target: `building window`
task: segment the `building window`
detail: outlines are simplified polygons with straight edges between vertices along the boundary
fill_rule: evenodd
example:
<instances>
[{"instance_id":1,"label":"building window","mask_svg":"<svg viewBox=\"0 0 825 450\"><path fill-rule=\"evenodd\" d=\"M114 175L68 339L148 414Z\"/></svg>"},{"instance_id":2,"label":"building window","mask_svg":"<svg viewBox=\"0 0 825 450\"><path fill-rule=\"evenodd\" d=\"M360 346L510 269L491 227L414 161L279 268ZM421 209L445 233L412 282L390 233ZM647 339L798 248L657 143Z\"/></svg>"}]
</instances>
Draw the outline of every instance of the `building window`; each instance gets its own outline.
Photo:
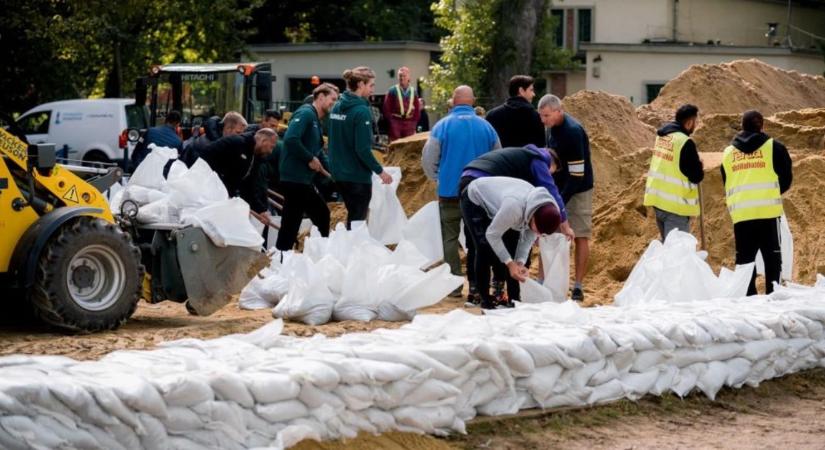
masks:
<instances>
[{"instance_id":1,"label":"building window","mask_svg":"<svg viewBox=\"0 0 825 450\"><path fill-rule=\"evenodd\" d=\"M592 41L592 9L577 9L578 17L578 43L588 43Z\"/></svg>"},{"instance_id":2,"label":"building window","mask_svg":"<svg viewBox=\"0 0 825 450\"><path fill-rule=\"evenodd\" d=\"M567 48L574 51L578 51L579 44L592 42L593 24L593 13L591 8L566 8L564 9L552 9L551 14L555 21L554 34L555 44L560 48Z\"/></svg>"},{"instance_id":3,"label":"building window","mask_svg":"<svg viewBox=\"0 0 825 450\"><path fill-rule=\"evenodd\" d=\"M645 83L645 87L647 103L652 102L659 94L665 83L658 82L660 83Z\"/></svg>"},{"instance_id":4,"label":"building window","mask_svg":"<svg viewBox=\"0 0 825 450\"><path fill-rule=\"evenodd\" d=\"M564 9L552 9L551 14L555 22L554 27L554 35L555 43L558 48L564 48L564 35L565 37L564 28L565 23L564 18Z\"/></svg>"}]
</instances>

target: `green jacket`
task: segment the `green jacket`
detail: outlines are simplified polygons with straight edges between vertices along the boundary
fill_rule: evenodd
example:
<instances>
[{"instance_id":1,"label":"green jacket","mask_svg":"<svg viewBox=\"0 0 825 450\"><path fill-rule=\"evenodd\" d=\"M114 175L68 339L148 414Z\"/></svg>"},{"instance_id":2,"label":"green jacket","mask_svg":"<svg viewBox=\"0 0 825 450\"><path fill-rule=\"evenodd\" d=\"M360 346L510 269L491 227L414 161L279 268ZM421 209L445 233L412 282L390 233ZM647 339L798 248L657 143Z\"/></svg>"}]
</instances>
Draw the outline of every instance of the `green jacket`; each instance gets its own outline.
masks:
<instances>
[{"instance_id":1,"label":"green jacket","mask_svg":"<svg viewBox=\"0 0 825 450\"><path fill-rule=\"evenodd\" d=\"M384 170L372 153L372 118L367 100L346 90L331 110L329 125L329 158L331 173L336 181L341 181L371 184L371 173L379 174Z\"/></svg>"},{"instance_id":2,"label":"green jacket","mask_svg":"<svg viewBox=\"0 0 825 450\"><path fill-rule=\"evenodd\" d=\"M322 128L316 112L312 105L302 105L293 114L284 137L284 148L280 155L279 166L280 181L307 184L311 184L316 173L308 167L309 162L316 156L324 166L328 167L327 157L323 149Z\"/></svg>"}]
</instances>

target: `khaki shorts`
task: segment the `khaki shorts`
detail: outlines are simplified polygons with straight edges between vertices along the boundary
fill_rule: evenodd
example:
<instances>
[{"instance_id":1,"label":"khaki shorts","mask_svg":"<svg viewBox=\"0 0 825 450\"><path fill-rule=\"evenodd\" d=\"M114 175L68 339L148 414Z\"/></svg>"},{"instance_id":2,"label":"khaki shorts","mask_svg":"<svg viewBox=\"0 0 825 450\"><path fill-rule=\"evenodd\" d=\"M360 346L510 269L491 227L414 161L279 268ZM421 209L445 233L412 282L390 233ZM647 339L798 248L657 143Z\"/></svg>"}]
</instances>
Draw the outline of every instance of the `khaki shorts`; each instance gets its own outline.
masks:
<instances>
[{"instance_id":1,"label":"khaki shorts","mask_svg":"<svg viewBox=\"0 0 825 450\"><path fill-rule=\"evenodd\" d=\"M577 238L590 238L592 233L592 199L593 189L575 194L574 194L566 205L567 214L569 223Z\"/></svg>"}]
</instances>

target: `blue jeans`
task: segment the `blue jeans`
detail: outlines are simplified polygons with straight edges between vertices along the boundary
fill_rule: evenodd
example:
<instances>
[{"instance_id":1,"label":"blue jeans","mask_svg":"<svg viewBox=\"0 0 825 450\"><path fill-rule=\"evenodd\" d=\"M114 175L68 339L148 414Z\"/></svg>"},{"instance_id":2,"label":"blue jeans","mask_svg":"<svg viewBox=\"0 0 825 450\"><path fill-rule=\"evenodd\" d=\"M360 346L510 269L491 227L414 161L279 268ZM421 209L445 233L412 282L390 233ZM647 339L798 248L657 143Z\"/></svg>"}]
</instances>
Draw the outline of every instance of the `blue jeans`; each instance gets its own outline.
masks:
<instances>
[{"instance_id":1,"label":"blue jeans","mask_svg":"<svg viewBox=\"0 0 825 450\"><path fill-rule=\"evenodd\" d=\"M654 207L657 227L659 229L662 242L664 242L668 234L674 229L678 229L685 232L690 233L690 216L683 216L668 212Z\"/></svg>"}]
</instances>

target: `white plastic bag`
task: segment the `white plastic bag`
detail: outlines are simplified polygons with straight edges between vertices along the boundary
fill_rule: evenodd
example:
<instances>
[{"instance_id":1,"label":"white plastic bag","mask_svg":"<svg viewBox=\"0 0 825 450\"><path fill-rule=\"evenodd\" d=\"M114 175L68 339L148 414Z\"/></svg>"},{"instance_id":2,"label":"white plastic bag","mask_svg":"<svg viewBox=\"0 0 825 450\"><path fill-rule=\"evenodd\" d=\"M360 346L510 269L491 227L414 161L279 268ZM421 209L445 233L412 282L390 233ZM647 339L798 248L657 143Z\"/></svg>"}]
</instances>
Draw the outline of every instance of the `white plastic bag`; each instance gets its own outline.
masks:
<instances>
[{"instance_id":1,"label":"white plastic bag","mask_svg":"<svg viewBox=\"0 0 825 450\"><path fill-rule=\"evenodd\" d=\"M407 218L402 206L397 197L396 192L402 176L400 167L385 167L384 169L394 180L388 185L382 183L379 177L373 174L372 181L372 196L369 207L368 227L371 236L385 245L396 244L403 238L402 232L407 222Z\"/></svg>"},{"instance_id":2,"label":"white plastic bag","mask_svg":"<svg viewBox=\"0 0 825 450\"><path fill-rule=\"evenodd\" d=\"M181 218L183 223L201 227L205 233L217 247L235 246L259 249L263 243L263 238L248 220L249 212L249 205L240 198L235 197L230 199L213 203Z\"/></svg>"},{"instance_id":3,"label":"white plastic bag","mask_svg":"<svg viewBox=\"0 0 825 450\"><path fill-rule=\"evenodd\" d=\"M165 188L166 180L163 175L163 169L169 159L175 159L178 157L176 149L165 147L159 147L153 144L149 145L150 152L135 170L129 181L128 185L136 185L148 188L161 190Z\"/></svg>"},{"instance_id":4,"label":"white plastic bag","mask_svg":"<svg viewBox=\"0 0 825 450\"><path fill-rule=\"evenodd\" d=\"M543 286L549 290L553 301L558 302L566 301L569 285L570 251L570 243L564 235L560 233L555 233L551 235L544 235L539 238L539 246L544 273L544 279Z\"/></svg>"},{"instance_id":5,"label":"white plastic bag","mask_svg":"<svg viewBox=\"0 0 825 450\"><path fill-rule=\"evenodd\" d=\"M402 232L404 240L411 242L428 260L427 266L443 259L443 250L438 202L433 201L426 204L420 209L409 219Z\"/></svg>"},{"instance_id":6,"label":"white plastic bag","mask_svg":"<svg viewBox=\"0 0 825 450\"><path fill-rule=\"evenodd\" d=\"M556 301L552 292L548 289L534 280L529 278L524 282L520 282L520 292L521 298L516 300L526 303L539 303L551 301Z\"/></svg>"}]
</instances>

